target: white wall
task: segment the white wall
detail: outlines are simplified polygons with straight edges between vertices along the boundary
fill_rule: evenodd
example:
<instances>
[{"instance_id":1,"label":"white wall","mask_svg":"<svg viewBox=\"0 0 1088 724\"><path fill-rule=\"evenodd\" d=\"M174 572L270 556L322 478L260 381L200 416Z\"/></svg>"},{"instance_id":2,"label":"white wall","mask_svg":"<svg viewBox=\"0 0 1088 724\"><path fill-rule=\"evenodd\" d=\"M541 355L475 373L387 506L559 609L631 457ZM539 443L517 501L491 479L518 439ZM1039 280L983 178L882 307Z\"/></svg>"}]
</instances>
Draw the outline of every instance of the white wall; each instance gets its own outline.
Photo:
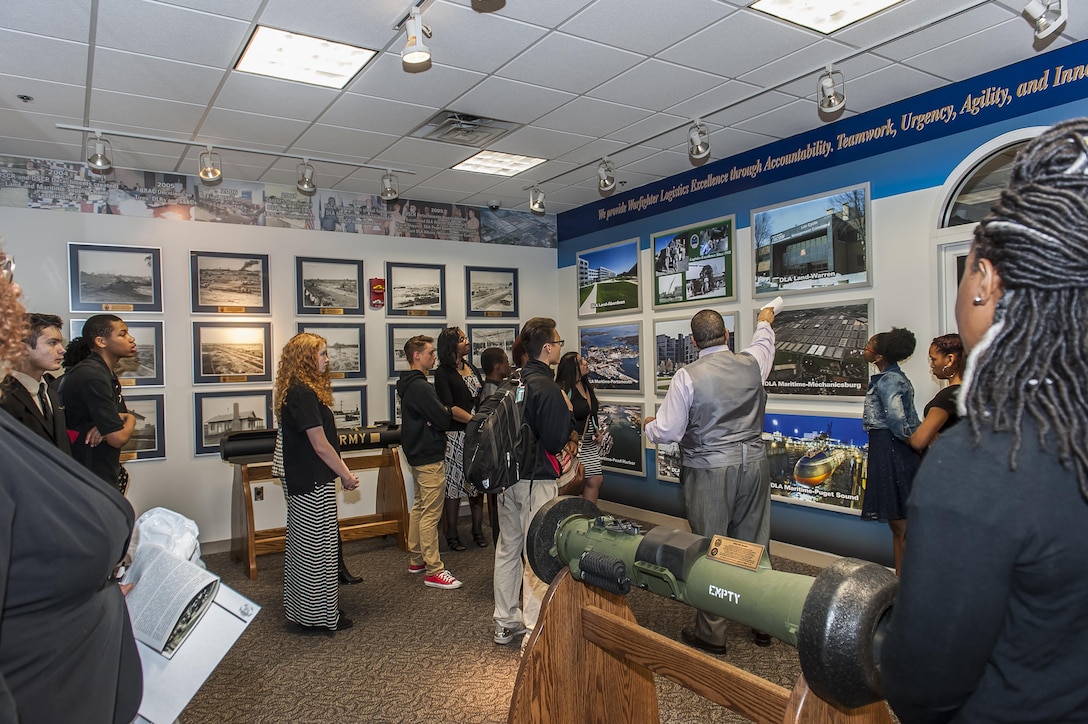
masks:
<instances>
[{"instance_id":1,"label":"white wall","mask_svg":"<svg viewBox=\"0 0 1088 724\"><path fill-rule=\"evenodd\" d=\"M270 317L190 314L189 250L269 253L274 358L301 321L317 321L296 316L294 256L364 259L364 280L385 275L385 261L446 264L446 317L439 322L465 327L464 266L514 267L519 268L520 320L477 320L481 322L522 321L536 315L555 316L557 279L556 251L551 249L356 235L350 234L149 219L0 207L0 235L5 238L5 250L16 257L16 281L21 285L28 310L60 314L67 321L73 316L68 310L67 242L77 242L162 248L164 314L120 314L127 319L164 320L165 388L140 388L140 392L165 393L166 460L127 463L132 479L128 496L138 514L154 506L168 507L196 520L204 543L229 539L232 468L216 456L194 456L193 394L197 391L271 389L271 384L241 385L192 385L191 321L266 320ZM343 384L367 383L368 420L388 419L388 397L386 316L383 310L368 310L365 316L321 321L359 321L365 324L367 380L350 380ZM255 512L258 528L284 525L279 487L273 486ZM372 485L362 487L363 494L340 494L351 515L373 512ZM394 316L396 322L428 321Z\"/></svg>"}]
</instances>

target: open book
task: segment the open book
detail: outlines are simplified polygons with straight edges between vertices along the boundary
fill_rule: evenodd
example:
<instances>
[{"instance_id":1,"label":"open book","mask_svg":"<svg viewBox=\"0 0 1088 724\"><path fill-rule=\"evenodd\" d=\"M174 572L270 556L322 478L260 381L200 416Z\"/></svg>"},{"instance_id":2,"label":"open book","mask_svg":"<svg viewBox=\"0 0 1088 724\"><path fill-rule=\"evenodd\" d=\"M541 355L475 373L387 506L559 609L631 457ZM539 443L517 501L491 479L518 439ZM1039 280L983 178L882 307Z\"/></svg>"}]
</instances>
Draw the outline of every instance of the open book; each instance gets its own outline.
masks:
<instances>
[{"instance_id":1,"label":"open book","mask_svg":"<svg viewBox=\"0 0 1088 724\"><path fill-rule=\"evenodd\" d=\"M204 614L215 598L219 585L219 578L206 570L153 544L141 545L121 583L135 584L126 599L136 639L168 659L172 657Z\"/></svg>"}]
</instances>

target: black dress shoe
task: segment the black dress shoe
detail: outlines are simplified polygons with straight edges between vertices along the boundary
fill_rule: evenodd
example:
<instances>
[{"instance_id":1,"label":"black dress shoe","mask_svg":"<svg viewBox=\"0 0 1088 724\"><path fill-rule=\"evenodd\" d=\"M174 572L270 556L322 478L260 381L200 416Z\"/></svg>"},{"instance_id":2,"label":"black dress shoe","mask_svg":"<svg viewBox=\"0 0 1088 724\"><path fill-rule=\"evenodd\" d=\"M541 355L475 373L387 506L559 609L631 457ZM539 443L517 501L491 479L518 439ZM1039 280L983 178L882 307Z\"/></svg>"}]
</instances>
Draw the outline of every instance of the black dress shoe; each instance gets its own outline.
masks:
<instances>
[{"instance_id":1,"label":"black dress shoe","mask_svg":"<svg viewBox=\"0 0 1088 724\"><path fill-rule=\"evenodd\" d=\"M349 618L341 613L335 628L337 631L349 629L353 627L353 620Z\"/></svg>"},{"instance_id":2,"label":"black dress shoe","mask_svg":"<svg viewBox=\"0 0 1088 724\"><path fill-rule=\"evenodd\" d=\"M346 568L339 569L338 578L339 583L345 585L353 585L361 583L363 579L360 577L352 575Z\"/></svg>"},{"instance_id":3,"label":"black dress shoe","mask_svg":"<svg viewBox=\"0 0 1088 724\"><path fill-rule=\"evenodd\" d=\"M681 630L681 639L689 645L711 654L716 655L725 655L727 652L727 645L723 644L719 645L713 644L702 639L695 634L693 630L686 628Z\"/></svg>"},{"instance_id":4,"label":"black dress shoe","mask_svg":"<svg viewBox=\"0 0 1088 724\"><path fill-rule=\"evenodd\" d=\"M772 644L772 638L770 634L753 629L754 643L760 647L770 647Z\"/></svg>"}]
</instances>

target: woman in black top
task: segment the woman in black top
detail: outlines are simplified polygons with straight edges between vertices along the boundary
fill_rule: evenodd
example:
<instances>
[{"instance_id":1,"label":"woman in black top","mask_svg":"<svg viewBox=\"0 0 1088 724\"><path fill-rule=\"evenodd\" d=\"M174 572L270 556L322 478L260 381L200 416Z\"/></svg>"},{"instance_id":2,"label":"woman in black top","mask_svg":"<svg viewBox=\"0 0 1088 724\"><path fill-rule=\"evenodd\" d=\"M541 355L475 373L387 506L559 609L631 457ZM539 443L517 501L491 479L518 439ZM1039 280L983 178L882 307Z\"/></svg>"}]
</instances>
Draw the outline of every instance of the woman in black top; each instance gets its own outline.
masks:
<instances>
[{"instance_id":1,"label":"woman in black top","mask_svg":"<svg viewBox=\"0 0 1088 724\"><path fill-rule=\"evenodd\" d=\"M444 513L447 543L451 550L462 551L466 548L459 538L457 523L461 497L468 496L471 516L473 541L480 547L487 547L487 540L482 531L483 517L483 495L463 479L463 452L466 423L471 420L478 402L483 380L481 373L468 359L469 341L463 331L456 327L448 327L439 334L436 347L439 365L434 372L435 388L440 401L450 408L453 420L447 434L447 445L445 458L446 494Z\"/></svg>"},{"instance_id":2,"label":"woman in black top","mask_svg":"<svg viewBox=\"0 0 1088 724\"><path fill-rule=\"evenodd\" d=\"M957 401L966 361L962 340L958 334L953 333L934 338L931 343L928 355L931 374L939 380L945 380L950 383L940 390L936 395L925 407L921 424L909 440L911 447L921 454L937 439L938 435L959 422L960 418L957 409Z\"/></svg>"},{"instance_id":3,"label":"woman in black top","mask_svg":"<svg viewBox=\"0 0 1088 724\"><path fill-rule=\"evenodd\" d=\"M284 610L287 619L305 628L349 629L353 624L338 608L338 556L339 542L335 479L339 477L345 491L358 488L358 480L340 457L338 437L331 408L333 400L328 368L327 340L315 334L299 333L283 347L275 383L274 406L283 434L284 493L287 501L287 514L284 568Z\"/></svg>"},{"instance_id":4,"label":"woman in black top","mask_svg":"<svg viewBox=\"0 0 1088 724\"><path fill-rule=\"evenodd\" d=\"M568 352L563 355L556 369L556 381L571 402L575 424L575 430L580 436L578 457L585 470L585 477L582 495L586 499L596 503L599 497L600 489L603 482L603 472L600 459L598 443L600 434L598 419L599 405L593 388L588 377L588 364L578 352Z\"/></svg>"}]
</instances>

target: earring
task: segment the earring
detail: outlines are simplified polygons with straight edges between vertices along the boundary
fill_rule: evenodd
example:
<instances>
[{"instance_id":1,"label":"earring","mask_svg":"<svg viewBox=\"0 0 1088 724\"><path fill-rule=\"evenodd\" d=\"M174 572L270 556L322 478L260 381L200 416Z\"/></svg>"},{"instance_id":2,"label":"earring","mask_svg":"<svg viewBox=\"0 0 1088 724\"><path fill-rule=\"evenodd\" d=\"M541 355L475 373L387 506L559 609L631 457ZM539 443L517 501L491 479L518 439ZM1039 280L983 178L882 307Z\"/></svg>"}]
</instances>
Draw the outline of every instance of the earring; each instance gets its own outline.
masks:
<instances>
[{"instance_id":1,"label":"earring","mask_svg":"<svg viewBox=\"0 0 1088 724\"><path fill-rule=\"evenodd\" d=\"M942 370L942 374L941 379L950 379L952 376L949 371L951 365L947 363Z\"/></svg>"},{"instance_id":2,"label":"earring","mask_svg":"<svg viewBox=\"0 0 1088 724\"><path fill-rule=\"evenodd\" d=\"M972 301L973 305L976 306L980 306L983 304L983 300L981 296L975 296Z\"/></svg>"}]
</instances>

